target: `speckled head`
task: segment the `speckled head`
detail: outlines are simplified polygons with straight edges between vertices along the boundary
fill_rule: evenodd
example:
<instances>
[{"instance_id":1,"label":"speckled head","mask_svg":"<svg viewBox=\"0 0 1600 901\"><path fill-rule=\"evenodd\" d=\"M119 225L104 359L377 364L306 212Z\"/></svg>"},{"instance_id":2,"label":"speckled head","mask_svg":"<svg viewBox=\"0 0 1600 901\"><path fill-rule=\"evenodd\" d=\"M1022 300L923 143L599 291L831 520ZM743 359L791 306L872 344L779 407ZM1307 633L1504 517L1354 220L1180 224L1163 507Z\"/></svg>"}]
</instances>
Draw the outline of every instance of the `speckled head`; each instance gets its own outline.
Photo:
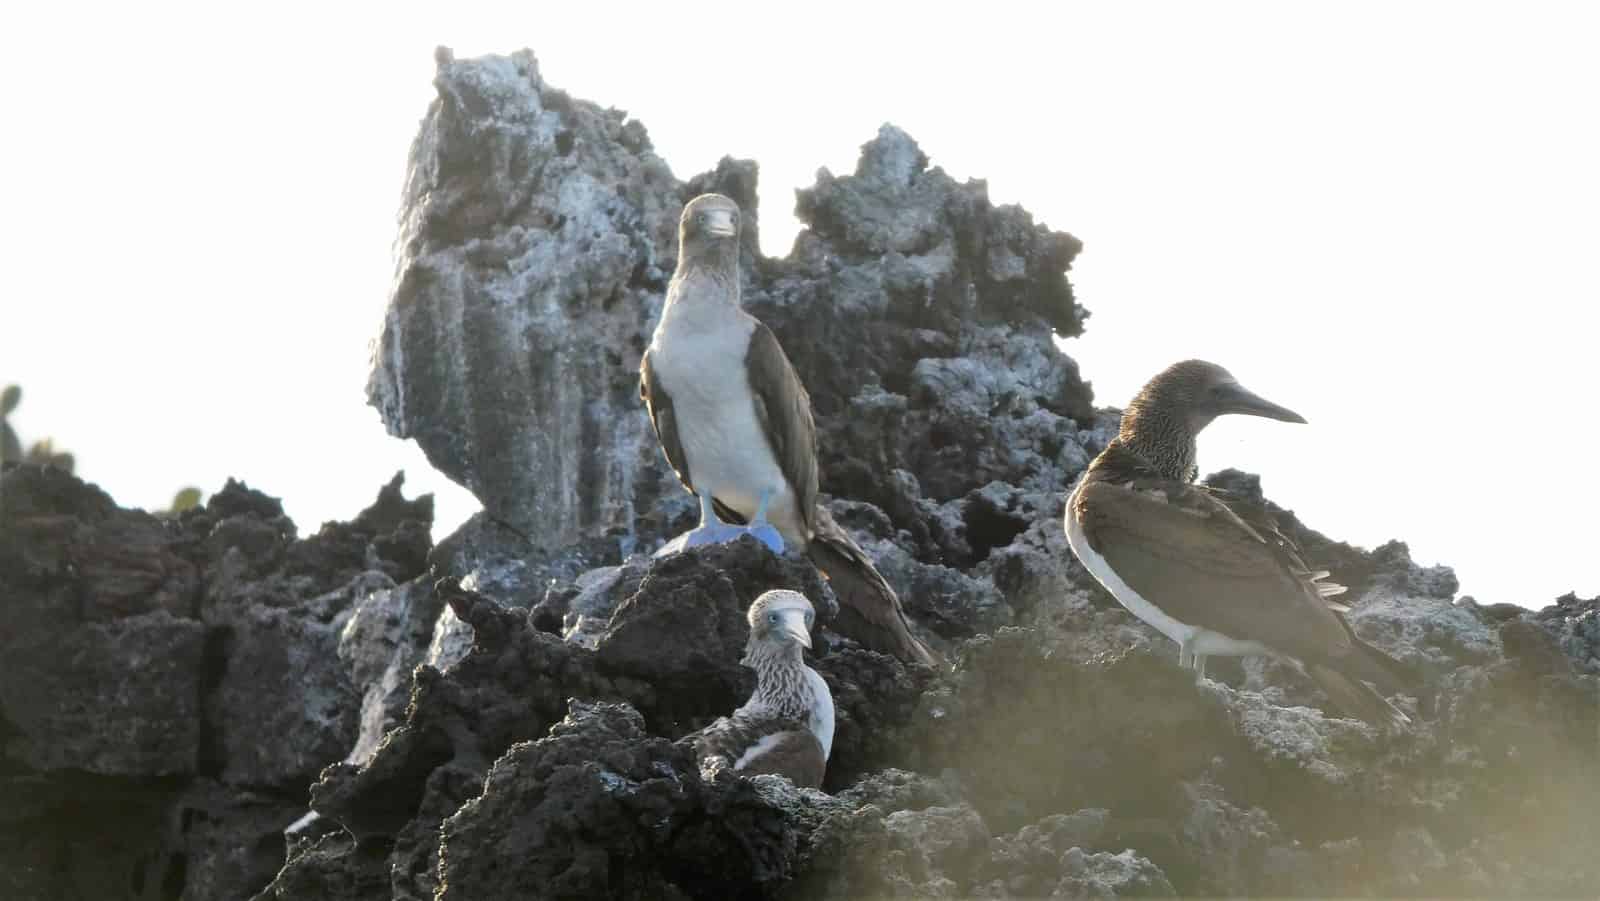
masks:
<instances>
[{"instance_id":1,"label":"speckled head","mask_svg":"<svg viewBox=\"0 0 1600 901\"><path fill-rule=\"evenodd\" d=\"M746 657L747 663L757 652L774 653L792 653L798 657L802 648L811 648L810 631L815 615L813 606L805 596L792 590L773 590L763 593L751 606L747 614L750 631Z\"/></svg>"},{"instance_id":2,"label":"speckled head","mask_svg":"<svg viewBox=\"0 0 1600 901\"><path fill-rule=\"evenodd\" d=\"M1307 420L1244 389L1228 371L1212 362L1189 360L1171 365L1148 382L1125 409L1117 438L1113 444L1142 458L1146 464L1167 478L1189 482L1197 477L1197 435L1218 416L1231 413L1260 416L1288 422L1303 423Z\"/></svg>"},{"instance_id":3,"label":"speckled head","mask_svg":"<svg viewBox=\"0 0 1600 901\"><path fill-rule=\"evenodd\" d=\"M1219 365L1201 360L1186 360L1172 365L1150 380L1129 405L1124 415L1121 430L1124 435L1131 435L1146 425L1183 424L1191 434L1196 434L1218 416L1228 414L1254 415L1294 423L1306 423L1305 419L1295 412L1266 400L1242 387L1228 371Z\"/></svg>"},{"instance_id":4,"label":"speckled head","mask_svg":"<svg viewBox=\"0 0 1600 901\"><path fill-rule=\"evenodd\" d=\"M730 248L737 248L741 221L740 209L736 203L725 195L709 193L696 197L686 205L680 218L679 233L681 257L687 259L696 258L720 251L724 256Z\"/></svg>"}]
</instances>

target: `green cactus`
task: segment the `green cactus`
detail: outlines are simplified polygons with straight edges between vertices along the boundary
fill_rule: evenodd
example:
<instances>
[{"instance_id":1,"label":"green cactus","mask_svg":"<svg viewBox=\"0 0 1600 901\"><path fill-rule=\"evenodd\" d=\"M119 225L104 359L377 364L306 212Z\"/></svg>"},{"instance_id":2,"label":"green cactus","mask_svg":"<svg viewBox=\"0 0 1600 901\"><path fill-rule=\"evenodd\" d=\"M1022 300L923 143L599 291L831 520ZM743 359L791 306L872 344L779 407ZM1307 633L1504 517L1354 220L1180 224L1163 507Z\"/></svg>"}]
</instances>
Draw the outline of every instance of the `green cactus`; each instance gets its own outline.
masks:
<instances>
[{"instance_id":1,"label":"green cactus","mask_svg":"<svg viewBox=\"0 0 1600 901\"><path fill-rule=\"evenodd\" d=\"M0 395L0 463L23 460L23 454L20 440L6 418L20 404L21 390L18 385L8 385Z\"/></svg>"},{"instance_id":2,"label":"green cactus","mask_svg":"<svg viewBox=\"0 0 1600 901\"><path fill-rule=\"evenodd\" d=\"M191 486L181 489L174 497L169 508L166 513L172 516L178 515L189 509L198 506L202 498L202 493L200 489Z\"/></svg>"},{"instance_id":3,"label":"green cactus","mask_svg":"<svg viewBox=\"0 0 1600 901\"><path fill-rule=\"evenodd\" d=\"M34 443L29 449L25 458L25 462L56 467L70 473L74 471L75 465L75 458L70 452L56 451L52 439L44 439Z\"/></svg>"},{"instance_id":4,"label":"green cactus","mask_svg":"<svg viewBox=\"0 0 1600 901\"><path fill-rule=\"evenodd\" d=\"M71 453L56 450L51 439L38 440L24 452L20 439L6 417L17 409L20 403L22 392L19 385L8 385L0 394L0 462L23 462L54 466L69 472L73 471L76 461Z\"/></svg>"},{"instance_id":5,"label":"green cactus","mask_svg":"<svg viewBox=\"0 0 1600 901\"><path fill-rule=\"evenodd\" d=\"M0 393L0 463L19 462L52 466L72 474L75 469L75 458L70 452L58 451L51 439L43 439L35 442L24 451L20 438L6 418L19 406L22 392L19 385L8 385ZM203 496L201 490L191 486L177 492L167 510L156 512L159 517L174 517L199 504Z\"/></svg>"}]
</instances>

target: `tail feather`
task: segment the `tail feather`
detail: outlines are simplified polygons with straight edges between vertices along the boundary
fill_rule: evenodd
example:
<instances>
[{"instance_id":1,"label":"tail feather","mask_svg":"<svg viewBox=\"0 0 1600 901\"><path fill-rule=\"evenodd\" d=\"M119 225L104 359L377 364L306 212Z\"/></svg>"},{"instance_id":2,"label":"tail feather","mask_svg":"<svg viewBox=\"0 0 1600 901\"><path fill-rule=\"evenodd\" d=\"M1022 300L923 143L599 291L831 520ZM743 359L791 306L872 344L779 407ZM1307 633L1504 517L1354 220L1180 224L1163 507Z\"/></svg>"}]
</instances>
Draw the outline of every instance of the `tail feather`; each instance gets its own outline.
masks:
<instances>
[{"instance_id":1,"label":"tail feather","mask_svg":"<svg viewBox=\"0 0 1600 901\"><path fill-rule=\"evenodd\" d=\"M1338 670L1327 664L1311 663L1306 666L1307 672L1335 705L1345 712L1355 716L1380 729L1400 730L1411 722L1406 715L1361 680Z\"/></svg>"},{"instance_id":2,"label":"tail feather","mask_svg":"<svg viewBox=\"0 0 1600 901\"><path fill-rule=\"evenodd\" d=\"M1417 669L1392 657L1360 638L1341 615L1340 622L1346 630L1354 649L1336 661L1339 669L1355 678L1371 682L1389 693L1403 692L1414 693L1423 685L1423 676Z\"/></svg>"},{"instance_id":3,"label":"tail feather","mask_svg":"<svg viewBox=\"0 0 1600 901\"><path fill-rule=\"evenodd\" d=\"M839 601L840 609L834 627L839 633L871 649L891 654L904 661L938 666L938 657L912 633L898 597L865 554L825 510L819 508L813 536L807 547L808 557L828 579Z\"/></svg>"}]
</instances>

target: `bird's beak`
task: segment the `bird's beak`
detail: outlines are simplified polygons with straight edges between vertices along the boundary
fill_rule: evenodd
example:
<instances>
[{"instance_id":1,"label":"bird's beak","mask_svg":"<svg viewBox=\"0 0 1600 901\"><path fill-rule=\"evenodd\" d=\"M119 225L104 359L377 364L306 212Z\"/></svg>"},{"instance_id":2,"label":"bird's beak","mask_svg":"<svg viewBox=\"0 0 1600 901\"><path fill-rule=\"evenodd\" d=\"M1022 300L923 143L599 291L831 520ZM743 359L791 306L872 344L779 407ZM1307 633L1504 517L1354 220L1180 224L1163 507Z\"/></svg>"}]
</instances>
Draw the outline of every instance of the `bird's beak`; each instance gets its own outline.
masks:
<instances>
[{"instance_id":1,"label":"bird's beak","mask_svg":"<svg viewBox=\"0 0 1600 901\"><path fill-rule=\"evenodd\" d=\"M803 615L800 611L789 611L783 617L783 630L806 649L810 649L812 645L810 634L804 622Z\"/></svg>"},{"instance_id":2,"label":"bird's beak","mask_svg":"<svg viewBox=\"0 0 1600 901\"><path fill-rule=\"evenodd\" d=\"M733 223L732 212L728 210L710 210L705 230L710 234L719 237L730 237L736 235L737 230Z\"/></svg>"},{"instance_id":3,"label":"bird's beak","mask_svg":"<svg viewBox=\"0 0 1600 901\"><path fill-rule=\"evenodd\" d=\"M1251 415L1287 422L1305 424L1305 418L1293 411L1264 399L1236 384L1225 387L1221 401L1221 411L1225 413Z\"/></svg>"}]
</instances>

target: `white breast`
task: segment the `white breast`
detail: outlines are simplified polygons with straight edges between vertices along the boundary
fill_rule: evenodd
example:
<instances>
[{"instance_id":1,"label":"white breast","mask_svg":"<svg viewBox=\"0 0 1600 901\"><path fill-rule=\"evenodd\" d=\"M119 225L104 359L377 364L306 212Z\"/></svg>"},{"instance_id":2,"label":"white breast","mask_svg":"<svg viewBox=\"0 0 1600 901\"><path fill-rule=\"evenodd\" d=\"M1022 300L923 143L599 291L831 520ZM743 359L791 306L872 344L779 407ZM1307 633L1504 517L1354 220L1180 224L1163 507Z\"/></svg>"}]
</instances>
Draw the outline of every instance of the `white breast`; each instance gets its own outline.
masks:
<instances>
[{"instance_id":1,"label":"white breast","mask_svg":"<svg viewBox=\"0 0 1600 901\"><path fill-rule=\"evenodd\" d=\"M1178 621L1142 597L1121 579L1104 558L1091 548L1081 526L1073 515L1077 494L1076 489L1066 502L1065 529L1069 545L1088 571L1131 613L1179 644L1192 639L1194 653L1210 656L1251 656L1269 653L1269 649L1258 642L1236 640L1215 631L1195 627Z\"/></svg>"},{"instance_id":2,"label":"white breast","mask_svg":"<svg viewBox=\"0 0 1600 901\"><path fill-rule=\"evenodd\" d=\"M708 316L668 308L649 348L655 374L670 397L691 480L697 492L709 493L746 517L753 515L764 487L774 489L767 516L788 541L803 540L794 497L757 418L746 369L746 354L754 321L725 308Z\"/></svg>"},{"instance_id":3,"label":"white breast","mask_svg":"<svg viewBox=\"0 0 1600 901\"><path fill-rule=\"evenodd\" d=\"M835 713L830 691L826 682L821 675L807 666L805 673L813 694L813 703L811 708L809 725L822 747L824 760L829 759L835 726Z\"/></svg>"}]
</instances>

